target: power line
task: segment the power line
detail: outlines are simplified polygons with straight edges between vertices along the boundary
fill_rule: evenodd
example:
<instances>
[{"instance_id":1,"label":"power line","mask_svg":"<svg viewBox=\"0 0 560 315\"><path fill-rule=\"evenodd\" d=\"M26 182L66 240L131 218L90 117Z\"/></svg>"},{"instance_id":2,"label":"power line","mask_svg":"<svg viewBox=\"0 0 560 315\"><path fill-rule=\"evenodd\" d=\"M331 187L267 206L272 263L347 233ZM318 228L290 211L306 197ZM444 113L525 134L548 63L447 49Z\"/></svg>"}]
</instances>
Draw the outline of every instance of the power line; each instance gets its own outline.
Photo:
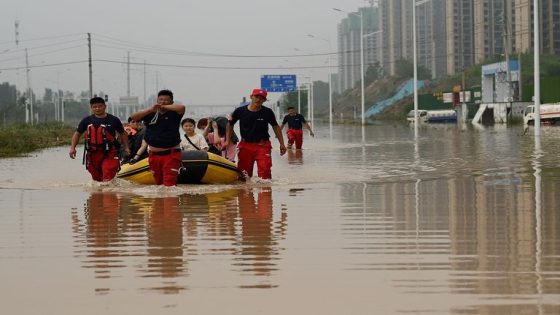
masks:
<instances>
[{"instance_id":1,"label":"power line","mask_svg":"<svg viewBox=\"0 0 560 315\"><path fill-rule=\"evenodd\" d=\"M18 43L25 42L38 41L51 39L68 37L80 35L85 35L82 33L76 33L72 34L63 35L44 37L40 38L36 38L24 40L18 40ZM6 41L0 42L0 45L13 44L13 40L9 40L11 41Z\"/></svg>"}]
</instances>

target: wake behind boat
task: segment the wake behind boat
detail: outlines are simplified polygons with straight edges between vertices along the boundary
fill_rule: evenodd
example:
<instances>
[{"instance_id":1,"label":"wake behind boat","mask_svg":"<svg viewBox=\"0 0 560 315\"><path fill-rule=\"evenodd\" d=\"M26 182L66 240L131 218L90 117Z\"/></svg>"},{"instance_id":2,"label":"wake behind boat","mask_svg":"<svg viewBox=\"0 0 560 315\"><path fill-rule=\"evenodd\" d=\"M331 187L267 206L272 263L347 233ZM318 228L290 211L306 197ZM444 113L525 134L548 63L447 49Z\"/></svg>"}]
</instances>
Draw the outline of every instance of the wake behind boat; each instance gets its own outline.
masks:
<instances>
[{"instance_id":1,"label":"wake behind boat","mask_svg":"<svg viewBox=\"0 0 560 315\"><path fill-rule=\"evenodd\" d=\"M232 183L240 178L240 174L235 163L215 154L200 150L190 150L186 151L182 151L182 166L178 173L178 184L203 184ZM133 164L123 164L117 175L118 178L124 179L141 184L150 185L154 185L155 181L152 175L148 161L148 157Z\"/></svg>"}]
</instances>

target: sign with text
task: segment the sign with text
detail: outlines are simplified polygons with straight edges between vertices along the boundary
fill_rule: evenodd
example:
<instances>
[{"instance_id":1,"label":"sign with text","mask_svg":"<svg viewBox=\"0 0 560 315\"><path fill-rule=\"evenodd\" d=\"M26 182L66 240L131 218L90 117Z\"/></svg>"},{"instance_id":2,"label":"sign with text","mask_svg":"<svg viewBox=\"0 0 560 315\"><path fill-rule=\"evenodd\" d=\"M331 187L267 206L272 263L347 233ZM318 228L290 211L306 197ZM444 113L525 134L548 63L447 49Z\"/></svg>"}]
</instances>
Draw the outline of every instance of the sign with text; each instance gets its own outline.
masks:
<instances>
[{"instance_id":1,"label":"sign with text","mask_svg":"<svg viewBox=\"0 0 560 315\"><path fill-rule=\"evenodd\" d=\"M296 75L261 75L261 88L269 92L292 92L297 90Z\"/></svg>"}]
</instances>

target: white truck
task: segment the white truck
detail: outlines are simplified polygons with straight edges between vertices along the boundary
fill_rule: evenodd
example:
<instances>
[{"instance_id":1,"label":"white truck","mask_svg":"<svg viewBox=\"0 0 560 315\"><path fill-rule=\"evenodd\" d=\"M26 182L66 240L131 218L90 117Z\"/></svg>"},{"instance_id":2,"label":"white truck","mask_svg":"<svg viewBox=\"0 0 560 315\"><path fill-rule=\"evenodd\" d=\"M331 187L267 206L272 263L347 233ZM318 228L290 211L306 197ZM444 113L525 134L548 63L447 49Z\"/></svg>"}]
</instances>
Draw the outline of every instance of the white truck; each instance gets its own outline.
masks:
<instances>
[{"instance_id":1,"label":"white truck","mask_svg":"<svg viewBox=\"0 0 560 315\"><path fill-rule=\"evenodd\" d=\"M540 105L540 118L542 123L547 124L556 124L556 122L560 121L560 103L554 103L550 104L544 104ZM535 109L534 104L526 107L523 113L523 119L525 125L533 125L535 117Z\"/></svg>"},{"instance_id":2,"label":"white truck","mask_svg":"<svg viewBox=\"0 0 560 315\"><path fill-rule=\"evenodd\" d=\"M455 123L457 120L457 112L454 110L418 110L419 120L420 123ZM415 113L412 109L407 115L407 121L410 123L414 123L414 117Z\"/></svg>"}]
</instances>

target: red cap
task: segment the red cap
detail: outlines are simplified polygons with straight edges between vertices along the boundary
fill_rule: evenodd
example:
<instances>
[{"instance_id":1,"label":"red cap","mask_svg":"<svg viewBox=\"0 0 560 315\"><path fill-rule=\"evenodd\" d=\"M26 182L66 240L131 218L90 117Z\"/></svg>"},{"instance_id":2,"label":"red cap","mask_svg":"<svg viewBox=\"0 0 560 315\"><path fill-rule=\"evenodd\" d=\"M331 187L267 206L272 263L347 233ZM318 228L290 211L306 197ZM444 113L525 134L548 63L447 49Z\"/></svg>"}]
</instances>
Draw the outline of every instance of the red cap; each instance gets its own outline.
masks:
<instances>
[{"instance_id":1,"label":"red cap","mask_svg":"<svg viewBox=\"0 0 560 315\"><path fill-rule=\"evenodd\" d=\"M267 96L267 91L263 89L253 89L251 96L263 96L266 100Z\"/></svg>"}]
</instances>

